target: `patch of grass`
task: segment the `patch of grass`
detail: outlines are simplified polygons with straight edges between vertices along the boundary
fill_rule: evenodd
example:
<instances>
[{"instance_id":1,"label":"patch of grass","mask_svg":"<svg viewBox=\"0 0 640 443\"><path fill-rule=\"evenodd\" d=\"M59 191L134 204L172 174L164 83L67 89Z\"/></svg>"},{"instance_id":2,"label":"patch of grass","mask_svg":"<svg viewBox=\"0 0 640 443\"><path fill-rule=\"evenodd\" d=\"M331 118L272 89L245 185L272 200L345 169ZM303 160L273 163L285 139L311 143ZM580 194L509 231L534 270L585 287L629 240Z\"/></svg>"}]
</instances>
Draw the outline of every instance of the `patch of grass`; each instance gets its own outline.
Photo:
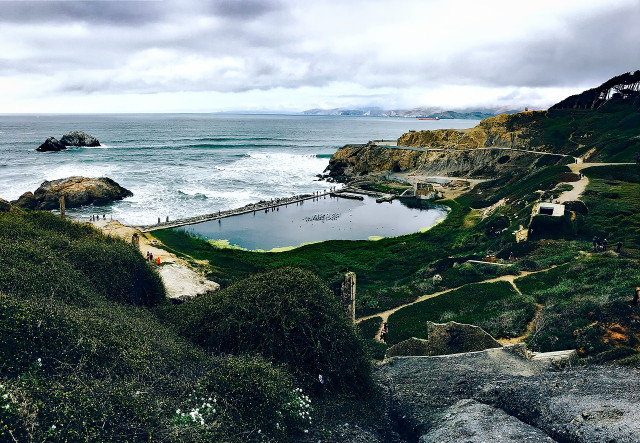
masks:
<instances>
[{"instance_id":1,"label":"patch of grass","mask_svg":"<svg viewBox=\"0 0 640 443\"><path fill-rule=\"evenodd\" d=\"M81 305L91 304L95 300L104 298L127 304L151 306L161 303L165 300L164 287L158 275L148 264L134 246L120 240L106 236L87 225L65 221L47 212L35 212L28 214L21 212L0 212L0 290L6 294L23 295L39 294L43 297L50 297Z\"/></svg>"},{"instance_id":2,"label":"patch of grass","mask_svg":"<svg viewBox=\"0 0 640 443\"><path fill-rule=\"evenodd\" d=\"M397 343L412 337L425 338L427 334L426 325L427 321L439 323L450 321L472 324L480 326L495 337L511 337L518 336L526 330L526 326L535 313L535 306L533 300L529 297L520 296L508 282L497 282L484 284L473 284L401 309L389 317L389 328L388 341L390 345Z\"/></svg>"},{"instance_id":3,"label":"patch of grass","mask_svg":"<svg viewBox=\"0 0 640 443\"><path fill-rule=\"evenodd\" d=\"M367 339L374 339L379 331L382 324L383 319L378 316L362 321L357 324L357 328L358 332L362 338Z\"/></svg>"},{"instance_id":4,"label":"patch of grass","mask_svg":"<svg viewBox=\"0 0 640 443\"><path fill-rule=\"evenodd\" d=\"M491 205L504 198L514 201L525 197L534 193L538 190L546 191L555 187L558 183L577 180L577 177L567 166L561 165L549 166L520 173L521 174L506 174L499 178L478 184L469 192L460 196L455 200L464 205L473 208L483 208Z\"/></svg>"}]
</instances>

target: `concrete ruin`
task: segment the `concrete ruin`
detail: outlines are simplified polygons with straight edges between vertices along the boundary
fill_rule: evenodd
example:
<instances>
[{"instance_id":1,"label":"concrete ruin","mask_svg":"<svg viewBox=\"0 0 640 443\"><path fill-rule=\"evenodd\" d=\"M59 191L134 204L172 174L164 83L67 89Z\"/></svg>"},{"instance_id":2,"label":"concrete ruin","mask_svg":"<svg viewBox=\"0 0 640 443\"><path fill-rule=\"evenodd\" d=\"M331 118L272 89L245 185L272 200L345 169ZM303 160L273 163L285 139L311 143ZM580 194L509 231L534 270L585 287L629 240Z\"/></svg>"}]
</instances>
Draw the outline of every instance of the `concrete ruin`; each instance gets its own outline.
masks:
<instances>
[{"instance_id":1,"label":"concrete ruin","mask_svg":"<svg viewBox=\"0 0 640 443\"><path fill-rule=\"evenodd\" d=\"M397 344L389 348L386 353L386 357L409 356L426 356L445 355L461 353L481 351L493 348L501 348L502 345L481 328L473 325L463 324L455 322L450 322L441 324L430 322L426 322L427 336L426 340L413 337Z\"/></svg>"},{"instance_id":2,"label":"concrete ruin","mask_svg":"<svg viewBox=\"0 0 640 443\"><path fill-rule=\"evenodd\" d=\"M564 215L565 211L565 205L552 203L540 202L536 207L534 211L534 215L547 215L555 217L560 217Z\"/></svg>"},{"instance_id":3,"label":"concrete ruin","mask_svg":"<svg viewBox=\"0 0 640 443\"><path fill-rule=\"evenodd\" d=\"M416 199L427 200L432 200L436 198L436 191L434 185L430 183L426 182L415 182L413 187L414 195Z\"/></svg>"}]
</instances>

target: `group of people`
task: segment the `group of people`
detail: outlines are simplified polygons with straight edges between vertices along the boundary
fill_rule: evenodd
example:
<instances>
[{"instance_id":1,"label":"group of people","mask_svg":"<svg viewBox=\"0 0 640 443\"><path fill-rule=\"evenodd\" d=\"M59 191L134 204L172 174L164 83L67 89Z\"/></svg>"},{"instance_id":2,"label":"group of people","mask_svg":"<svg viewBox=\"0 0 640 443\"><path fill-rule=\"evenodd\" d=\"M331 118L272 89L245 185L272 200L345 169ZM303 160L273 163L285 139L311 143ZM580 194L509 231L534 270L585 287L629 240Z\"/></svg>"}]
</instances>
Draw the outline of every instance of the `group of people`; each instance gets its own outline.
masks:
<instances>
[{"instance_id":1,"label":"group of people","mask_svg":"<svg viewBox=\"0 0 640 443\"><path fill-rule=\"evenodd\" d=\"M100 219L100 216L96 214L97 215L91 215L90 219L92 222L101 220ZM106 220L106 214L103 214L102 219L105 220ZM112 219L112 216L111 217Z\"/></svg>"},{"instance_id":2,"label":"group of people","mask_svg":"<svg viewBox=\"0 0 640 443\"><path fill-rule=\"evenodd\" d=\"M608 242L606 238L602 240L598 239L600 238L596 236L595 235L592 241L593 247L593 252L600 252L607 251L608 246ZM618 242L616 246L615 252L620 254L622 246L622 242Z\"/></svg>"},{"instance_id":3,"label":"group of people","mask_svg":"<svg viewBox=\"0 0 640 443\"><path fill-rule=\"evenodd\" d=\"M154 260L153 253L149 251L147 251L146 257L148 261L153 263ZM159 266L161 262L160 257L157 257L157 263Z\"/></svg>"}]
</instances>

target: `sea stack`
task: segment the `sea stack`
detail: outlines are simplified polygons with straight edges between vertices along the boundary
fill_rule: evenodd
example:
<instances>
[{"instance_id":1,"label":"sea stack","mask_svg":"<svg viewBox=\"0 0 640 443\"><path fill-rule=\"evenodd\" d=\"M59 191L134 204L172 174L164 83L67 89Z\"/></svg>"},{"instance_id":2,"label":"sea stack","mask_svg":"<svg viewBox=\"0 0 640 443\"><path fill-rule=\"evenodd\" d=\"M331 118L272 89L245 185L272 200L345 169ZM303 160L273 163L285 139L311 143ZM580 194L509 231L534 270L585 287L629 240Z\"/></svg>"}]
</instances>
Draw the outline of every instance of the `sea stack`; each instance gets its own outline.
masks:
<instances>
[{"instance_id":1,"label":"sea stack","mask_svg":"<svg viewBox=\"0 0 640 443\"><path fill-rule=\"evenodd\" d=\"M62 136L60 140L61 143L66 146L91 147L100 146L100 142L96 138L81 131L72 131Z\"/></svg>"},{"instance_id":2,"label":"sea stack","mask_svg":"<svg viewBox=\"0 0 640 443\"><path fill-rule=\"evenodd\" d=\"M35 150L41 152L53 152L67 149L65 145L53 137L48 137L43 144L42 144Z\"/></svg>"},{"instance_id":3,"label":"sea stack","mask_svg":"<svg viewBox=\"0 0 640 443\"><path fill-rule=\"evenodd\" d=\"M28 192L12 203L24 208L44 210L58 209L60 197L65 197L65 208L73 208L91 204L98 205L103 205L132 196L132 192L122 187L112 179L106 178L91 178L76 176L57 180L43 182L39 188L32 194Z\"/></svg>"}]
</instances>

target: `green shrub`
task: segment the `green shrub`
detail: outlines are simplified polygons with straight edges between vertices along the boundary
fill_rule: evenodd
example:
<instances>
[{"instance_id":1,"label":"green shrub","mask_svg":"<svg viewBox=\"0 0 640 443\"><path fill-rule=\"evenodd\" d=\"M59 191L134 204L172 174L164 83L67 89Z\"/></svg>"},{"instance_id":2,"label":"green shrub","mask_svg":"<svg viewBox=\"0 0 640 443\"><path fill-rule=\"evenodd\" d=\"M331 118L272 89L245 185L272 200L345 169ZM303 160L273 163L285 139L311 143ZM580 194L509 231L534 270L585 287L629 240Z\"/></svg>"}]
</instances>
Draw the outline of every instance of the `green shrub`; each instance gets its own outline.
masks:
<instances>
[{"instance_id":1,"label":"green shrub","mask_svg":"<svg viewBox=\"0 0 640 443\"><path fill-rule=\"evenodd\" d=\"M213 368L201 379L176 410L173 416L176 436L182 441L225 441L238 439L283 441L292 435L308 432L313 410L310 398L296 385L294 380L286 370L277 367L260 357L227 357L216 358Z\"/></svg>"},{"instance_id":2,"label":"green shrub","mask_svg":"<svg viewBox=\"0 0 640 443\"><path fill-rule=\"evenodd\" d=\"M99 299L109 299L128 304L152 306L162 302L165 298L164 287L159 276L148 264L135 247L121 240L106 236L89 226L63 220L49 213L37 212L26 212L0 213L0 275L0 290L6 294L30 296L37 295L51 297L78 304L90 304Z\"/></svg>"},{"instance_id":3,"label":"green shrub","mask_svg":"<svg viewBox=\"0 0 640 443\"><path fill-rule=\"evenodd\" d=\"M318 385L318 375L323 375L326 388L347 391L369 389L369 367L361 342L357 336L354 328L347 319L336 297L321 280L309 272L293 268L284 268L253 276L219 292L199 298L165 312L180 333L208 349L218 353L242 354L255 352L275 361L287 364L292 371L303 376L308 385Z\"/></svg>"}]
</instances>

